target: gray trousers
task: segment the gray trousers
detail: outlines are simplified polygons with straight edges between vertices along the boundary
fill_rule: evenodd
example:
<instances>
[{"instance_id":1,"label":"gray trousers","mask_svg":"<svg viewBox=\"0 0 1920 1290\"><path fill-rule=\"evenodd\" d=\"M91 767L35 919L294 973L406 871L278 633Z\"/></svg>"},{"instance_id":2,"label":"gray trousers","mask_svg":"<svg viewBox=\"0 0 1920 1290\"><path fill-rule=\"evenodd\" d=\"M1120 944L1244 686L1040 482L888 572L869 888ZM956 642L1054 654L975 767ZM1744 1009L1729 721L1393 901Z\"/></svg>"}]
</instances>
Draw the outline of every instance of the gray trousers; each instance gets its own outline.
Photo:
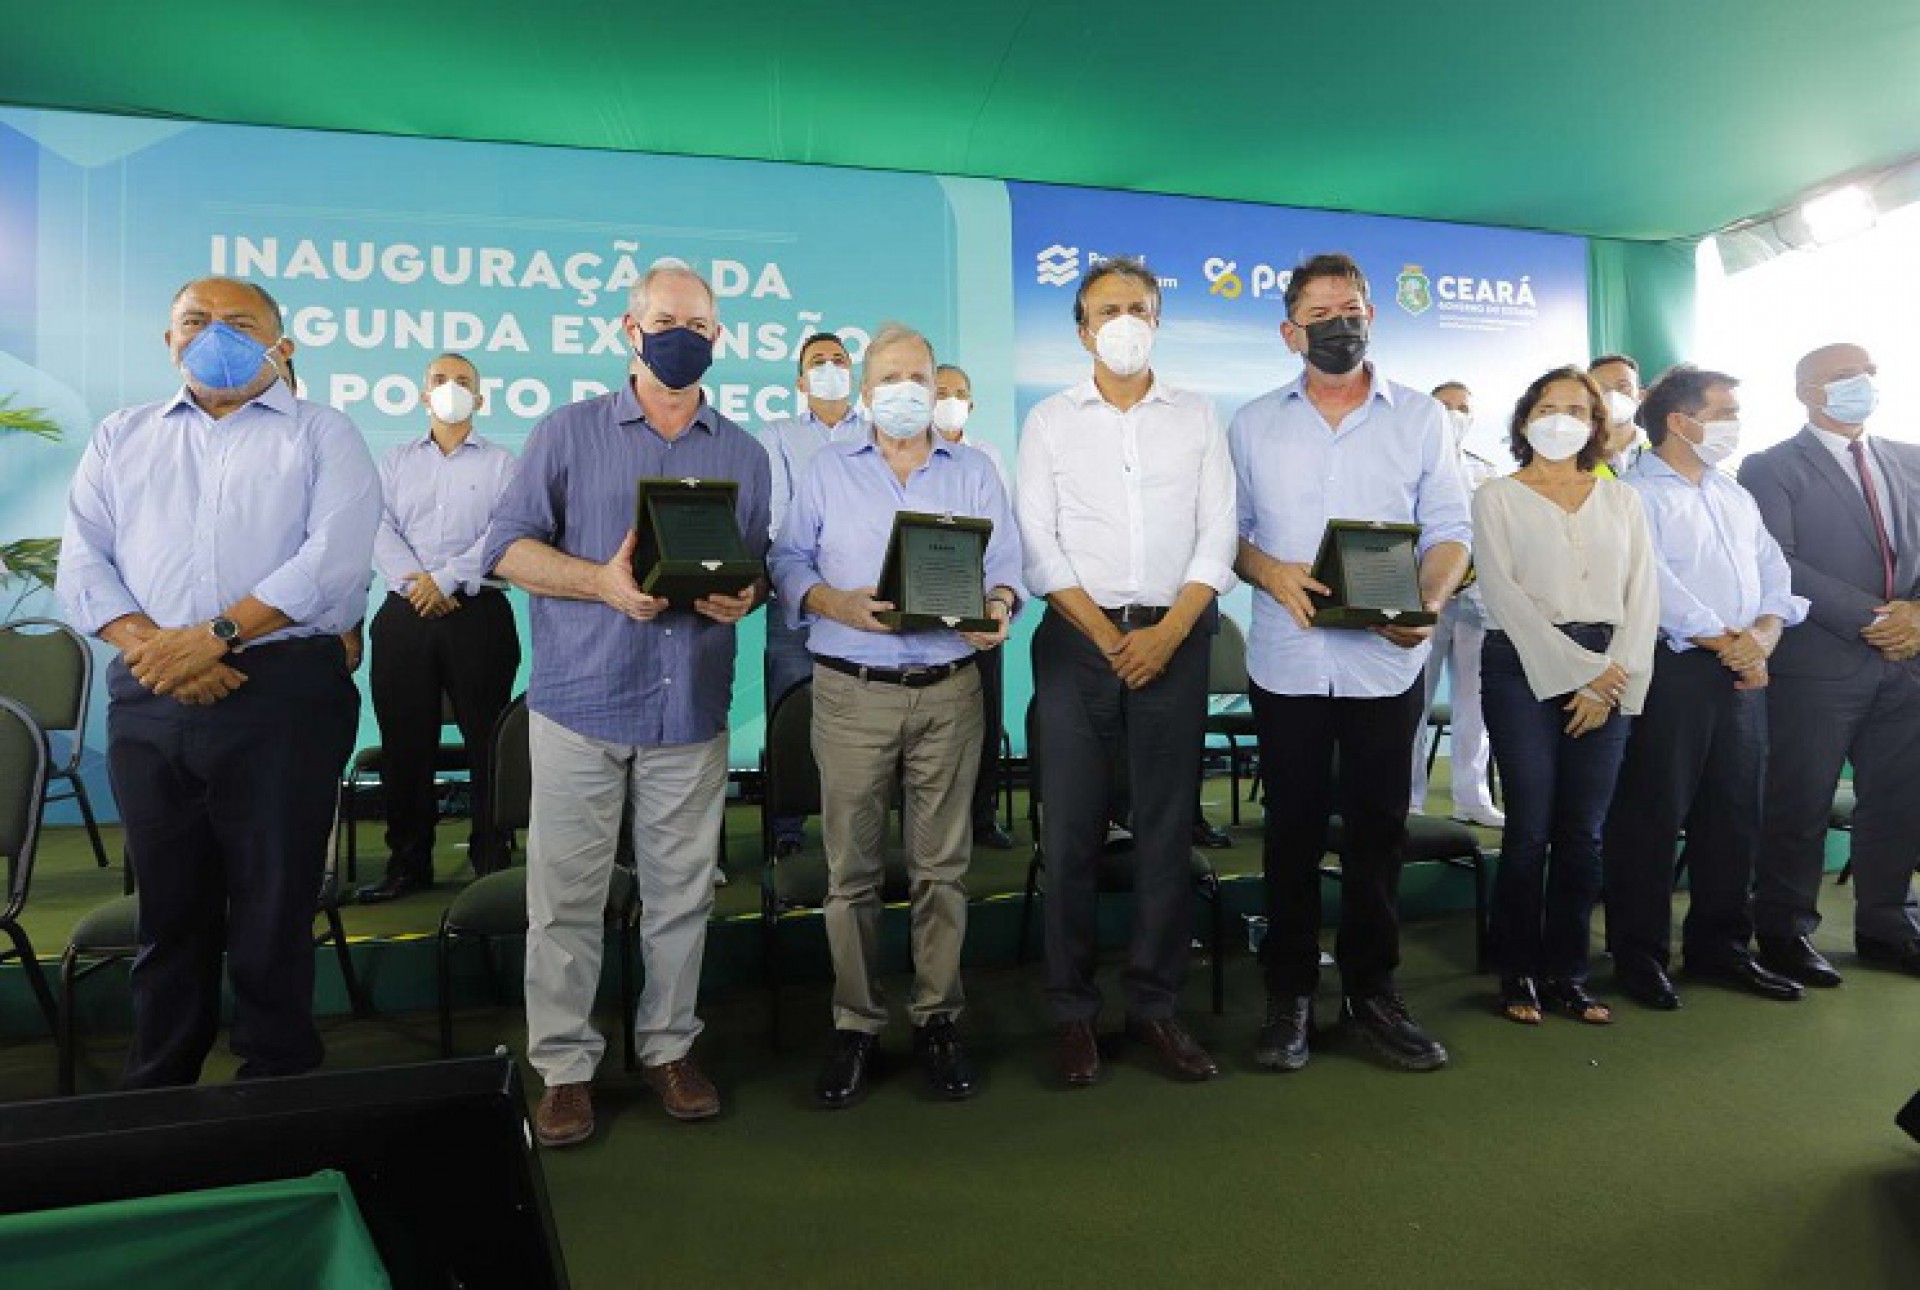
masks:
<instances>
[{"instance_id":1,"label":"gray trousers","mask_svg":"<svg viewBox=\"0 0 1920 1290\"><path fill-rule=\"evenodd\" d=\"M1762 937L1809 935L1821 924L1818 908L1830 807L1843 764L1851 760L1857 800L1851 849L1854 879L1856 935L1902 945L1920 941L1920 915L1910 881L1920 857L1920 673L1910 664L1889 664L1877 658L1851 677L1832 679L1774 675L1767 690L1771 738L1764 825L1756 875L1755 930Z\"/></svg>"},{"instance_id":2,"label":"gray trousers","mask_svg":"<svg viewBox=\"0 0 1920 1290\"><path fill-rule=\"evenodd\" d=\"M724 806L727 740L724 734L702 744L647 747L616 744L588 738L536 713L530 715L532 798L528 850L525 986L530 1061L548 1087L591 1080L606 1046L589 1019L601 972L605 908L623 810L629 803L640 901L643 991L633 1023L641 1062L653 1066L685 1057L703 1026L695 1014Z\"/></svg>"},{"instance_id":3,"label":"gray trousers","mask_svg":"<svg viewBox=\"0 0 1920 1290\"><path fill-rule=\"evenodd\" d=\"M814 669L812 744L821 775L822 819L829 878L824 920L834 972L833 1017L835 1029L879 1033L889 1016L876 976L887 826L895 776L903 782L915 985L908 1013L914 1025L957 1016L965 1003L959 970L967 920L966 872L972 849L971 801L978 769L983 725L978 668L968 668L924 689L867 681L818 666Z\"/></svg>"}]
</instances>

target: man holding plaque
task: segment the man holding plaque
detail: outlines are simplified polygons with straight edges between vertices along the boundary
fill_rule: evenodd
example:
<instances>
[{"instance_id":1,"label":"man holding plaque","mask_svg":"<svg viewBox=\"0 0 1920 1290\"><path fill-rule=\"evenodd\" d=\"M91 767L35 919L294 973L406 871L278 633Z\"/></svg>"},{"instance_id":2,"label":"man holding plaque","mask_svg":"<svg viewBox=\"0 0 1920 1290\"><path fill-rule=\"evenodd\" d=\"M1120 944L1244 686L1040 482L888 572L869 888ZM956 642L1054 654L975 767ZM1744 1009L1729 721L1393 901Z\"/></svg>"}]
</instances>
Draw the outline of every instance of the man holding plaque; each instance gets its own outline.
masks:
<instances>
[{"instance_id":1,"label":"man holding plaque","mask_svg":"<svg viewBox=\"0 0 1920 1290\"><path fill-rule=\"evenodd\" d=\"M680 604L643 593L634 571L636 495L639 480L733 481L737 524L749 554L762 559L767 547L770 466L760 445L703 399L700 381L710 365L717 322L712 288L683 262L661 260L633 287L624 325L635 354L628 381L610 393L561 408L536 425L525 446L520 470L497 504L486 542L485 566L530 593L533 670L528 696L533 789L527 865L528 930L525 975L530 1060L547 1086L534 1120L543 1145L582 1142L595 1129L590 1082L606 1045L588 1018L600 976L605 907L623 812L631 809L645 984L634 1025L645 1078L675 1119L700 1119L719 1113L719 1096L688 1055L702 1027L695 1010L724 804L728 718L735 658L734 625L757 605L764 591L758 583Z\"/></svg>"},{"instance_id":2,"label":"man holding plaque","mask_svg":"<svg viewBox=\"0 0 1920 1290\"><path fill-rule=\"evenodd\" d=\"M867 413L853 400L853 361L842 339L830 330L807 337L800 345L796 389L802 401L795 415L769 423L759 434L772 469L771 538L777 538L785 516L814 456L829 443L867 440ZM788 626L788 616L775 605L764 618L765 638L764 696L767 715L787 692L810 676L812 666L804 630ZM804 843L804 816L780 816L772 820L776 855L784 858L800 850Z\"/></svg>"},{"instance_id":3,"label":"man holding plaque","mask_svg":"<svg viewBox=\"0 0 1920 1290\"><path fill-rule=\"evenodd\" d=\"M888 810L895 782L902 783L915 981L910 1007L915 1050L934 1093L955 1100L973 1096L977 1079L954 1026L965 1002L959 974L967 911L964 877L971 853L971 803L983 726L975 652L999 647L1020 601L1020 545L1004 488L985 455L953 447L933 433L936 359L924 335L890 324L876 333L865 355L862 386L874 427L864 441L831 444L817 454L788 511L769 562L791 624L806 627L813 659L813 745L820 770L829 885L823 914L835 973L833 1043L815 1091L821 1105L840 1109L861 1100L887 1008L876 981ZM992 528L984 544L940 538L941 520ZM901 584L896 600L880 598L883 568ZM934 617L914 612L923 596L936 602ZM939 609L963 628L942 625Z\"/></svg>"},{"instance_id":4,"label":"man holding plaque","mask_svg":"<svg viewBox=\"0 0 1920 1290\"><path fill-rule=\"evenodd\" d=\"M1029 590L1048 598L1049 609L1033 638L1035 736L1042 770L1047 997L1058 1030L1056 1056L1060 1078L1071 1088L1092 1085L1102 1074L1095 1029L1102 1001L1096 983L1098 866L1109 833L1116 763L1124 757L1133 812L1133 928L1122 978L1129 1030L1176 1079L1205 1081L1219 1073L1213 1060L1176 1019L1193 939L1191 855L1216 596L1234 587L1234 485L1224 437L1207 397L1161 384L1149 363L1160 314L1160 282L1141 260L1114 257L1083 277L1073 306L1080 342L1093 358L1090 378L1037 404L1027 419L1017 458L1017 497Z\"/></svg>"},{"instance_id":5,"label":"man holding plaque","mask_svg":"<svg viewBox=\"0 0 1920 1290\"><path fill-rule=\"evenodd\" d=\"M1420 721L1431 626L1404 626L1396 617L1431 624L1465 575L1470 534L1467 494L1440 403L1386 378L1364 360L1373 313L1365 277L1351 257L1319 255L1294 269L1285 296L1284 343L1306 361L1301 377L1242 408L1228 430L1238 484L1241 575L1256 587L1248 663L1267 805L1264 863L1269 932L1261 952L1270 999L1255 1059L1269 1070L1297 1070L1307 1063L1319 959L1320 875L1330 817L1337 809L1344 823L1342 915L1337 951L1347 1018L1379 1054L1401 1070L1437 1070L1447 1061L1445 1049L1412 1020L1394 982L1399 956L1397 886L1405 842L1413 741ZM1405 586L1385 611L1359 608L1386 589L1395 553L1383 534L1402 530ZM1345 552L1334 587L1315 574L1316 552Z\"/></svg>"}]
</instances>

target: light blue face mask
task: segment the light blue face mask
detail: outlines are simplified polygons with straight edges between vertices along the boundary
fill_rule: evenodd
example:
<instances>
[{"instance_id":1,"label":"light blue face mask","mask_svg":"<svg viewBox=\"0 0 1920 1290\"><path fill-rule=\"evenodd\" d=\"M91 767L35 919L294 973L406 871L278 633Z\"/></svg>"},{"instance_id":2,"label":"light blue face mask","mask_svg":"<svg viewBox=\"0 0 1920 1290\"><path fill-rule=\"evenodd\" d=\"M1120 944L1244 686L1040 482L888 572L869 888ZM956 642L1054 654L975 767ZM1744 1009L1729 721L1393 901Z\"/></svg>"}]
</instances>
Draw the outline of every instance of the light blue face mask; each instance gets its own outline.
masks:
<instances>
[{"instance_id":1,"label":"light blue face mask","mask_svg":"<svg viewBox=\"0 0 1920 1290\"><path fill-rule=\"evenodd\" d=\"M224 322L215 321L202 329L182 351L181 361L187 372L197 383L208 389L231 390L246 386L258 376L263 362L267 361L268 347Z\"/></svg>"},{"instance_id":2,"label":"light blue face mask","mask_svg":"<svg viewBox=\"0 0 1920 1290\"><path fill-rule=\"evenodd\" d=\"M878 386L872 393L871 410L873 422L882 432L895 439L909 439L926 431L932 420L933 406L932 393L914 381L898 381Z\"/></svg>"},{"instance_id":3,"label":"light blue face mask","mask_svg":"<svg viewBox=\"0 0 1920 1290\"><path fill-rule=\"evenodd\" d=\"M1878 392L1873 376L1868 373L1861 373L1854 376L1827 383L1824 387L1826 401L1823 411L1830 419L1845 425L1863 425L1877 408Z\"/></svg>"}]
</instances>

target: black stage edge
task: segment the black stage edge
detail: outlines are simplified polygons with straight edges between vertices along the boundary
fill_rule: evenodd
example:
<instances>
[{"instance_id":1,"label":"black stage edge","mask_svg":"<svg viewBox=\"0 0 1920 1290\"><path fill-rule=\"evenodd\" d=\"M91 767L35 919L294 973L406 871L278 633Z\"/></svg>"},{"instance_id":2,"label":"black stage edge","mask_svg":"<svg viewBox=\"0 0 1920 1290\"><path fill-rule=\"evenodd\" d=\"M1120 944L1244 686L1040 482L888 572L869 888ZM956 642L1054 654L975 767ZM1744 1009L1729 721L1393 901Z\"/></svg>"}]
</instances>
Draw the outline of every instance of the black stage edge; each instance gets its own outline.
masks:
<instances>
[{"instance_id":1,"label":"black stage edge","mask_svg":"<svg viewBox=\"0 0 1920 1290\"><path fill-rule=\"evenodd\" d=\"M19 1213L309 1175L324 1168L344 1172L395 1287L563 1289L569 1286L515 1063L503 1055L185 1089L121 1093L0 1106L0 1212Z\"/></svg>"}]
</instances>

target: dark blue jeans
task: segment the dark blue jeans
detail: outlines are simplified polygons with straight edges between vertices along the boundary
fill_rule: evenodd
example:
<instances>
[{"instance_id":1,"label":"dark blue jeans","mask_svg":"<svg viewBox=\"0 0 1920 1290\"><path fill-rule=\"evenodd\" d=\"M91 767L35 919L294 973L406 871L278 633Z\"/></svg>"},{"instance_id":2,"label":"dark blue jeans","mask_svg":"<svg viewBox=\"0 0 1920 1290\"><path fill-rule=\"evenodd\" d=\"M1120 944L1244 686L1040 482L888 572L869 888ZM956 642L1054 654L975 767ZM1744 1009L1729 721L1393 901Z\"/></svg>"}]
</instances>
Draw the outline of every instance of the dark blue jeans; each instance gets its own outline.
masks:
<instances>
[{"instance_id":1,"label":"dark blue jeans","mask_svg":"<svg viewBox=\"0 0 1920 1290\"><path fill-rule=\"evenodd\" d=\"M1482 708L1504 791L1506 822L1494 888L1490 930L1494 965L1500 975L1584 981L1589 975L1590 917L1600 891L1602 831L1628 740L1631 719L1616 712L1601 728L1576 739L1565 733L1567 694L1540 700L1532 693L1515 647L1504 632L1488 632L1482 655ZM1562 629L1584 647L1604 652L1610 634L1604 626L1572 625Z\"/></svg>"}]
</instances>

